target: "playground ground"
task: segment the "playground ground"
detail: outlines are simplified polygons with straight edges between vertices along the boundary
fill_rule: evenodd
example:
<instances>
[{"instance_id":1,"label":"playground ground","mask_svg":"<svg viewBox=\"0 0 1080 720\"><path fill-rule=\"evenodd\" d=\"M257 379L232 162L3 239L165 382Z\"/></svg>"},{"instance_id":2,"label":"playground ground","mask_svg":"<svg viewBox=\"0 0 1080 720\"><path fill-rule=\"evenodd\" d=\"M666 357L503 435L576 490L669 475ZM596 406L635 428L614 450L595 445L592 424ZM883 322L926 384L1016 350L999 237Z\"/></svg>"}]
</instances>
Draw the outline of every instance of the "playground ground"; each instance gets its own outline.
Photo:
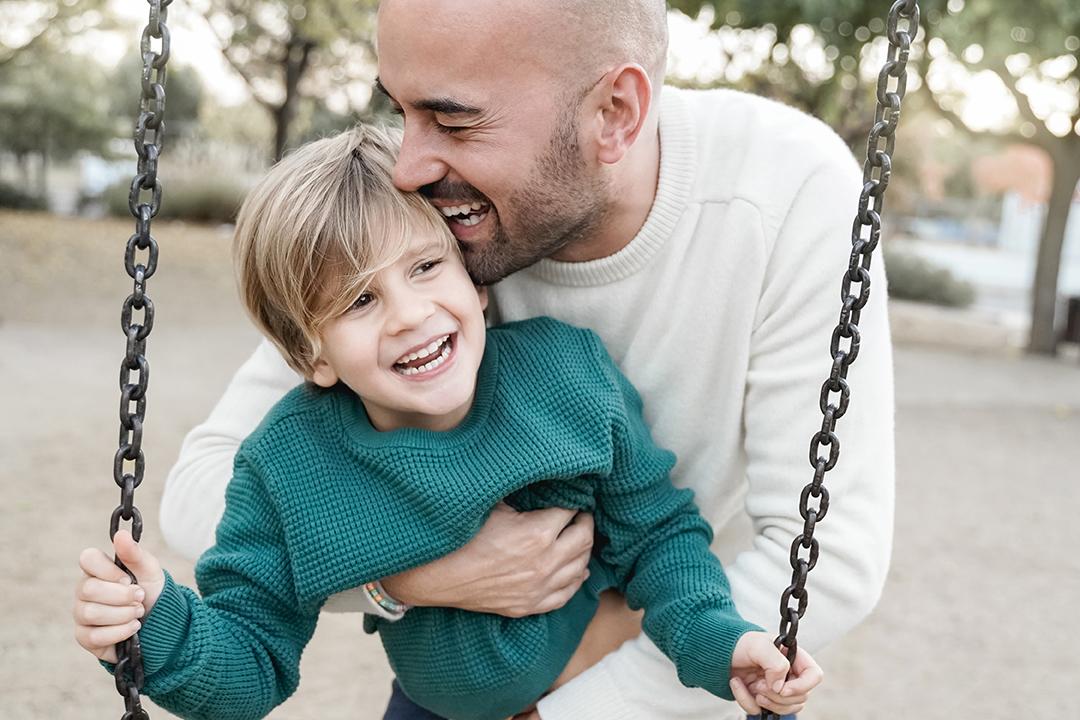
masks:
<instances>
[{"instance_id":1,"label":"playground ground","mask_svg":"<svg viewBox=\"0 0 1080 720\"><path fill-rule=\"evenodd\" d=\"M898 471L895 550L885 594L871 618L819 656L828 676L804 720L977 718L1070 717L1079 669L1074 644L1080 633L1080 521L1080 364L1074 359L1044 360L1000 350L899 343L896 350ZM0 538L7 549L0 561L0 675L0 720L119 718L123 706L109 679L73 641L70 612L79 549L106 541L108 517L119 495L110 477L117 432L117 372L124 345L117 314L130 284L122 269L122 245L131 231L129 222L69 220L0 212L0 481L5 489ZM147 480L136 496L147 517L147 545L163 551L155 515L163 479L185 431L203 418L256 339L232 297L227 233L209 227L154 224L163 247L159 274L149 282L158 321L148 344L152 374L146 436ZM336 615L324 619L304 660L301 690L270 717L276 720L363 720L380 718L390 676L376 639L363 635L356 617ZM183 581L190 581L190 565L164 550L162 560ZM932 338L933 326L906 335ZM154 720L171 716L152 709Z\"/></svg>"}]
</instances>

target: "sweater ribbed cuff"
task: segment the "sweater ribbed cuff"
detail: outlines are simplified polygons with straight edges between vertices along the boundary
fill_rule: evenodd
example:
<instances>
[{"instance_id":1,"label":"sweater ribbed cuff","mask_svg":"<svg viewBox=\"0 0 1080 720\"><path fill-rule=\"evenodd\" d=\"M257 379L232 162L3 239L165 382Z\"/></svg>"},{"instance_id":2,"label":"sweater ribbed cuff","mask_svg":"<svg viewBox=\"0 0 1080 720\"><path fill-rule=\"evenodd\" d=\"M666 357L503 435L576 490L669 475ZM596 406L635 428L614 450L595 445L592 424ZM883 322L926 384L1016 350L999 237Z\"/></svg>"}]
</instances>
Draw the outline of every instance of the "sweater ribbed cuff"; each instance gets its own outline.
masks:
<instances>
[{"instance_id":1,"label":"sweater ribbed cuff","mask_svg":"<svg viewBox=\"0 0 1080 720\"><path fill-rule=\"evenodd\" d=\"M148 677L169 665L185 642L189 633L190 619L190 610L188 599L169 573L165 572L165 586L150 612L143 620L142 627L139 632L143 661L144 673Z\"/></svg>"},{"instance_id":2,"label":"sweater ribbed cuff","mask_svg":"<svg viewBox=\"0 0 1080 720\"><path fill-rule=\"evenodd\" d=\"M680 681L690 687L700 687L711 693L727 700L734 700L730 687L731 660L735 646L741 636L748 632L761 630L761 628L742 619L732 612L725 612L718 609L702 611L685 634L675 660Z\"/></svg>"},{"instance_id":3,"label":"sweater ribbed cuff","mask_svg":"<svg viewBox=\"0 0 1080 720\"><path fill-rule=\"evenodd\" d=\"M571 681L551 694L544 697L537 703L537 709L544 720L580 720L584 718L608 720L642 720L641 714L628 704L623 697L620 689L604 665L597 665L587 671L587 682L584 677L581 682Z\"/></svg>"}]
</instances>

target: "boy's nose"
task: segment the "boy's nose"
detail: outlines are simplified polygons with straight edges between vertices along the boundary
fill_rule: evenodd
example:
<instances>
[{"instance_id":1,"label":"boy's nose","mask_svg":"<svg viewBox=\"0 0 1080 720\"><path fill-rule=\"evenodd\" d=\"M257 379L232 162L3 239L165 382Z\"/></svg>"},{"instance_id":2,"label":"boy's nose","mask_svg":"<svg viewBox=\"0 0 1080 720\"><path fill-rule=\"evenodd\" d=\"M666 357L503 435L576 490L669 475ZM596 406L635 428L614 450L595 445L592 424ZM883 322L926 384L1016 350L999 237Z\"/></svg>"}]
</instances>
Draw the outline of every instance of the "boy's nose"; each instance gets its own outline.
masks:
<instances>
[{"instance_id":1,"label":"boy's nose","mask_svg":"<svg viewBox=\"0 0 1080 720\"><path fill-rule=\"evenodd\" d=\"M388 330L392 335L415 329L421 326L434 311L434 305L429 299L418 293L403 291L394 294L388 319Z\"/></svg>"}]
</instances>

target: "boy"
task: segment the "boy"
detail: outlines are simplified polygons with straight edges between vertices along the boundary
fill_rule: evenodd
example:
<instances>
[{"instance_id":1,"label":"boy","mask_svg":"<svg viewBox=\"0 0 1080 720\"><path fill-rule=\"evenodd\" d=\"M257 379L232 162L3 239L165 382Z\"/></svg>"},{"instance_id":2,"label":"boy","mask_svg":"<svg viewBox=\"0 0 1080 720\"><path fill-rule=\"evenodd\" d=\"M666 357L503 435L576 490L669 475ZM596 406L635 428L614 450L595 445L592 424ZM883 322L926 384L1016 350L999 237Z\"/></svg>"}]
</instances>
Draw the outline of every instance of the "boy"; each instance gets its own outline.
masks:
<instances>
[{"instance_id":1,"label":"boy","mask_svg":"<svg viewBox=\"0 0 1080 720\"><path fill-rule=\"evenodd\" d=\"M125 531L114 537L115 551L139 580L134 587L100 550L84 550L75 616L78 642L103 661L115 660L112 645L141 628L147 695L184 717L260 718L296 690L300 656L328 596L436 559L466 543L501 499L519 510L557 506L594 512L598 536L587 583L563 608L515 620L445 608L415 608L394 624L368 617L366 628L378 630L400 685L414 702L447 718L498 720L525 710L564 676L604 589L615 587L645 613L643 629L674 660L683 682L738 701L750 713L761 707L796 712L820 677L819 668L803 652L786 683L788 664L767 635L737 616L719 563L709 551L710 531L686 490L676 490L667 479L675 458L653 445L641 415L640 400L592 333L543 318L485 330L486 291L471 284L443 218L419 195L398 193L390 180L398 140L384 130L361 128L305 146L279 163L245 201L236 228L235 261L244 303L257 324L308 383L287 395L244 443L237 458L216 545L200 559L196 572L202 597L177 585Z\"/></svg>"}]
</instances>

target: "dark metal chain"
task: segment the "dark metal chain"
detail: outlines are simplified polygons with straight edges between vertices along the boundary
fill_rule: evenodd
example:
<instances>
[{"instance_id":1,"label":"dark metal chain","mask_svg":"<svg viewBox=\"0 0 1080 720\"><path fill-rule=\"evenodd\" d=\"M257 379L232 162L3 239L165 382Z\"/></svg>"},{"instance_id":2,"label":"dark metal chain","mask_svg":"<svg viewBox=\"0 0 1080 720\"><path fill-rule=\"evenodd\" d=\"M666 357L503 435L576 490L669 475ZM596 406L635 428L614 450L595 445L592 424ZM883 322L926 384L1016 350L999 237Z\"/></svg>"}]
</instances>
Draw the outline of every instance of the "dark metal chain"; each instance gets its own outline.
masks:
<instances>
[{"instance_id":1,"label":"dark metal chain","mask_svg":"<svg viewBox=\"0 0 1080 720\"><path fill-rule=\"evenodd\" d=\"M861 194L852 233L852 249L848 268L841 283L842 309L831 339L832 370L821 391L819 404L823 417L821 428L810 440L809 461L814 470L813 481L802 490L799 507L805 528L791 544L790 563L793 572L790 585L783 592L780 603L781 620L776 645L784 650L790 662L794 662L798 646L796 637L800 620L807 610L808 594L805 585L809 572L816 566L820 549L814 534L816 524L825 518L829 505L829 494L823 483L827 472L836 466L840 452L840 441L835 432L837 421L844 416L849 406L850 392L847 375L859 352L861 337L858 326L862 310L869 299L871 259L880 239L884 195L890 181L896 130L907 85L907 66L912 40L918 29L920 10L916 0L896 0L891 7L887 21L888 55L878 77L875 121L869 134ZM776 719L776 714L765 712L762 720Z\"/></svg>"},{"instance_id":2,"label":"dark metal chain","mask_svg":"<svg viewBox=\"0 0 1080 720\"><path fill-rule=\"evenodd\" d=\"M159 211L162 195L157 165L162 147L164 129L166 66L170 51L170 36L166 24L168 7L172 0L149 0L149 22L142 32L140 47L143 63L140 104L134 132L134 144L138 156L137 173L130 186L129 208L136 221L136 231L127 241L125 252L125 269L134 282L133 292L124 301L121 314L121 328L126 338L126 349L119 373L119 384L121 392L119 446L114 458L113 477L121 492L121 499L111 516L109 534L111 541L122 521L130 522L132 536L137 542L141 538L143 523L141 514L134 502L134 492L144 479L145 461L142 443L150 365L145 358L146 341L153 327L155 306L146 292L146 282L156 271L158 260L158 244L151 234L151 221ZM125 700L125 712L120 720L150 720L141 704L140 693L145 681L138 633L116 645L118 660L114 670L116 689ZM135 577L117 557L114 562L135 581ZM157 51L152 46L154 39L160 41ZM148 203L143 197L143 192L149 193Z\"/></svg>"}]
</instances>

